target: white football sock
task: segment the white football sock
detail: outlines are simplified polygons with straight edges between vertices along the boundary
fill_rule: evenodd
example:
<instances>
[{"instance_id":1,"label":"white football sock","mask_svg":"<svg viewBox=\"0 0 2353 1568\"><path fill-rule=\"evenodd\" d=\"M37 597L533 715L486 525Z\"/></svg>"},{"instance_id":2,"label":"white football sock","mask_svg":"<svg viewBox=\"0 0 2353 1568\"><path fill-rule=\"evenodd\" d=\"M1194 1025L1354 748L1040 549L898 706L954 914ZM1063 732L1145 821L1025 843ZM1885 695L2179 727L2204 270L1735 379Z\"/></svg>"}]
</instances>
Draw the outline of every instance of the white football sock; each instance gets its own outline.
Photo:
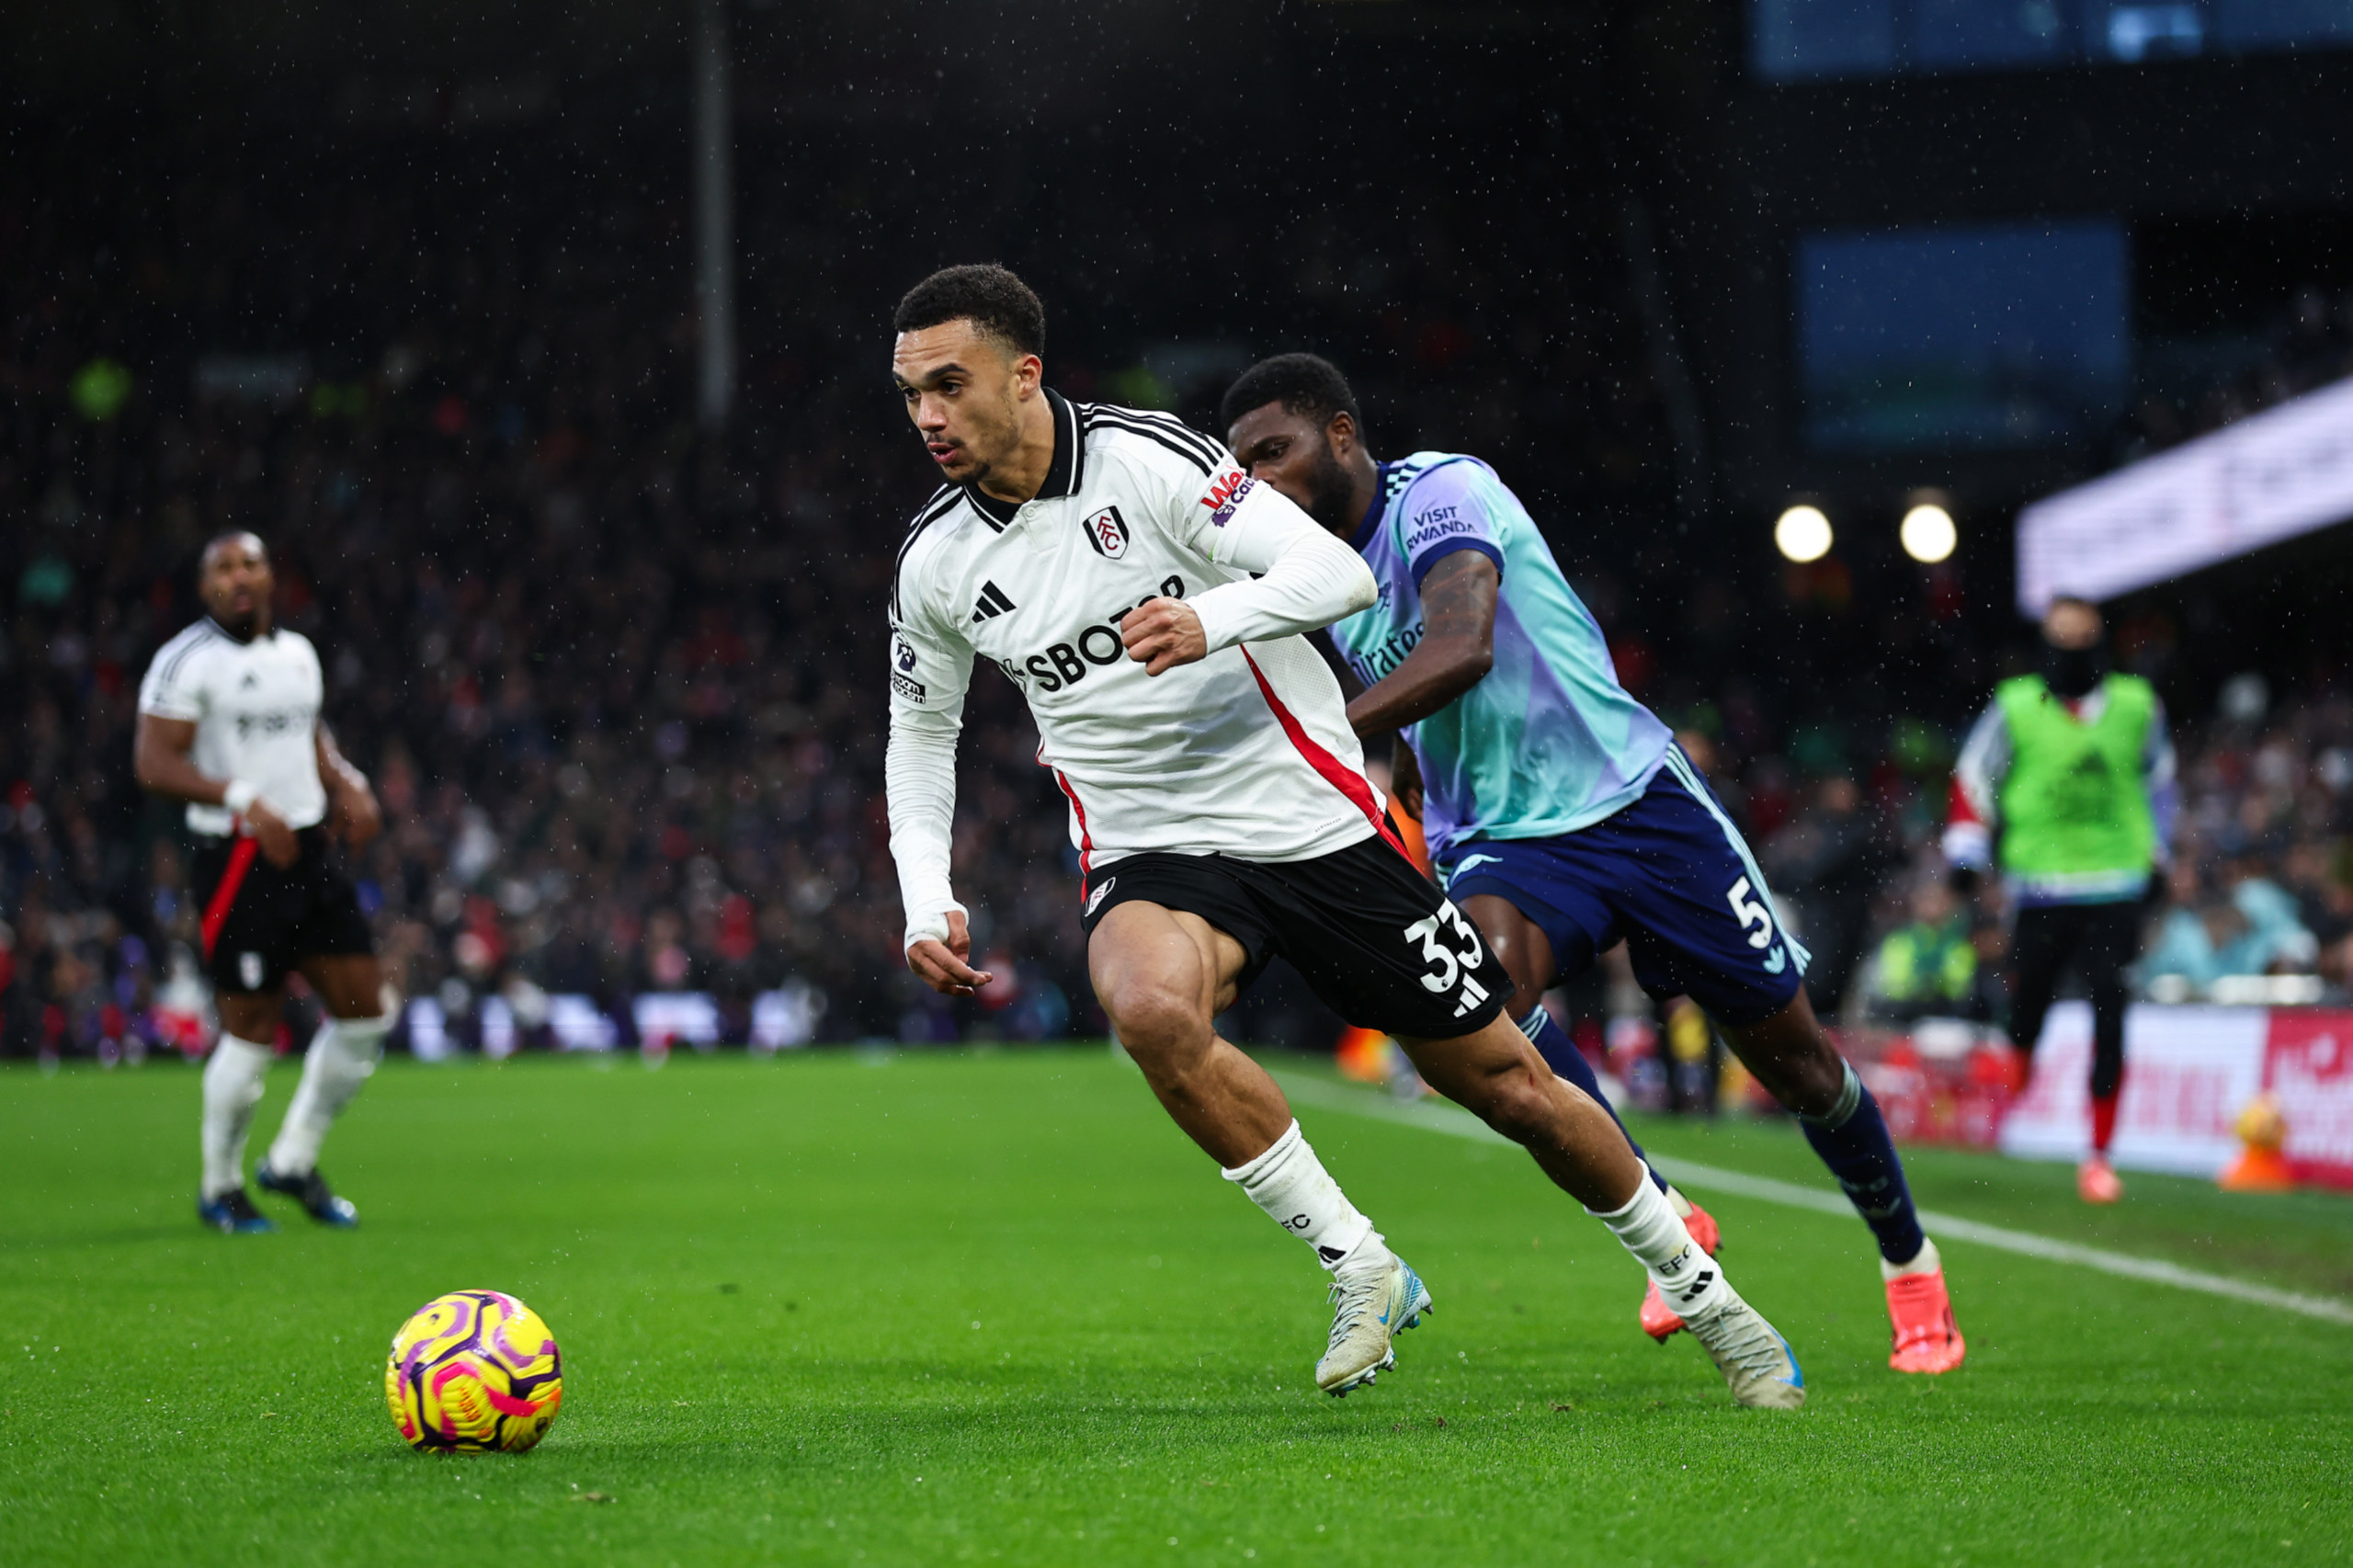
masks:
<instances>
[{"instance_id":1,"label":"white football sock","mask_svg":"<svg viewBox=\"0 0 2353 1568\"><path fill-rule=\"evenodd\" d=\"M1671 1203L1652 1182L1645 1179L1624 1207L1610 1212L1593 1211L1643 1267L1669 1305L1685 1318L1706 1312L1727 1292L1720 1267L1693 1243Z\"/></svg>"},{"instance_id":2,"label":"white football sock","mask_svg":"<svg viewBox=\"0 0 2353 1568\"><path fill-rule=\"evenodd\" d=\"M1224 1178L1236 1184L1277 1223L1310 1244L1323 1267L1335 1272L1367 1241L1380 1247L1382 1240L1330 1176L1293 1120L1284 1133L1262 1154L1240 1167L1222 1170Z\"/></svg>"},{"instance_id":3,"label":"white football sock","mask_svg":"<svg viewBox=\"0 0 2353 1568\"><path fill-rule=\"evenodd\" d=\"M200 1191L203 1199L210 1200L244 1186L243 1162L247 1134L256 1108L264 1094L264 1080L274 1054L271 1049L222 1032L202 1074L201 1166Z\"/></svg>"},{"instance_id":4,"label":"white football sock","mask_svg":"<svg viewBox=\"0 0 2353 1568\"><path fill-rule=\"evenodd\" d=\"M1914 1258L1902 1265L1892 1264L1881 1258L1881 1264L1883 1280L1888 1282L1907 1275L1924 1275L1938 1272L1941 1267L1940 1256L1933 1241L1924 1237L1923 1247Z\"/></svg>"},{"instance_id":5,"label":"white football sock","mask_svg":"<svg viewBox=\"0 0 2353 1568\"><path fill-rule=\"evenodd\" d=\"M334 1121L376 1068L392 1017L325 1020L307 1051L301 1081L267 1157L271 1172L283 1176L305 1176L314 1168L323 1141Z\"/></svg>"}]
</instances>

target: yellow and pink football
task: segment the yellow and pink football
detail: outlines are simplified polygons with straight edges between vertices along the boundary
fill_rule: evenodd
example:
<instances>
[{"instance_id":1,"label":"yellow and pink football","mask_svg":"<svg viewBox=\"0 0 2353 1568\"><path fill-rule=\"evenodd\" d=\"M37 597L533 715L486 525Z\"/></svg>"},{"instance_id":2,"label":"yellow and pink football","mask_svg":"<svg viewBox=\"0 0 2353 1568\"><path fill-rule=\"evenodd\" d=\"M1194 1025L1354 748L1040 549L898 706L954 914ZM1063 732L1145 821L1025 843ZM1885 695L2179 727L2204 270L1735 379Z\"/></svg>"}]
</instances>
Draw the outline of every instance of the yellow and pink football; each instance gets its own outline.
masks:
<instances>
[{"instance_id":1,"label":"yellow and pink football","mask_svg":"<svg viewBox=\"0 0 2353 1568\"><path fill-rule=\"evenodd\" d=\"M386 1396L393 1420L404 1439L421 1451L467 1453L527 1451L540 1441L555 1419L562 1402L561 1364L557 1345L544 1322L518 1300L501 1292L477 1290L450 1292L426 1304L394 1335L385 1371Z\"/></svg>"}]
</instances>

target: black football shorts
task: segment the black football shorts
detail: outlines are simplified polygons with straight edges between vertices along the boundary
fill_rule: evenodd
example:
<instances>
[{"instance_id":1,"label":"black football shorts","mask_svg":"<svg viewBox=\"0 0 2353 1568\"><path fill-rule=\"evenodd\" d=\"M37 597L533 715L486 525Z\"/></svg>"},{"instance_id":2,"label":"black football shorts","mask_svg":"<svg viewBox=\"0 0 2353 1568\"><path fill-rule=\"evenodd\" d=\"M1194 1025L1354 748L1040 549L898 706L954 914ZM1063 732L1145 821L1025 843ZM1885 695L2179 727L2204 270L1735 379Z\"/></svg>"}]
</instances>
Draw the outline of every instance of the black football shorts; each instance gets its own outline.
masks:
<instances>
[{"instance_id":1,"label":"black football shorts","mask_svg":"<svg viewBox=\"0 0 2353 1568\"><path fill-rule=\"evenodd\" d=\"M276 990L301 960L316 956L370 954L374 939L352 881L332 860L330 841L323 828L313 827L298 831L299 856L291 867L274 867L252 838L206 836L193 855L193 892L200 913L205 965L217 988L227 994L247 994Z\"/></svg>"},{"instance_id":2,"label":"black football shorts","mask_svg":"<svg viewBox=\"0 0 2353 1568\"><path fill-rule=\"evenodd\" d=\"M1475 1033L1501 1013L1514 987L1472 922L1384 836L1377 835L1323 857L1293 862L1258 862L1211 855L1148 852L1122 858L1097 871L1086 889L1083 922L1089 936L1107 913L1123 902L1142 901L1198 915L1237 939L1247 956L1239 984L1245 989L1277 954L1290 961L1324 1002L1351 1024L1407 1039L1448 1040Z\"/></svg>"}]
</instances>

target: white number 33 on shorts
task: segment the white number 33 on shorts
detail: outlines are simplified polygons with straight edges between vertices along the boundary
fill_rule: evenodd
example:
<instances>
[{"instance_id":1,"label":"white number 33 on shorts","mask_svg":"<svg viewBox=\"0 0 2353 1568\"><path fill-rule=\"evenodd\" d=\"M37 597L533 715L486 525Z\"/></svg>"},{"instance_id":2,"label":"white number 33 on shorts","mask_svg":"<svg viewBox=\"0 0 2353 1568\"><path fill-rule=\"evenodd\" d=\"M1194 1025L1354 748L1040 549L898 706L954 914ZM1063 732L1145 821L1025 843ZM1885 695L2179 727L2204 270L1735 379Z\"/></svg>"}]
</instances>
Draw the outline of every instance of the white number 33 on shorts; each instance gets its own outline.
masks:
<instances>
[{"instance_id":1,"label":"white number 33 on shorts","mask_svg":"<svg viewBox=\"0 0 2353 1568\"><path fill-rule=\"evenodd\" d=\"M1409 942L1419 941L1423 959L1431 966L1430 972L1419 976L1421 985L1432 994L1441 994L1454 987L1464 971L1477 968L1485 955L1477 931L1449 899L1441 903L1438 912L1404 927L1404 935ZM1441 930L1448 926L1461 940L1460 948L1449 948L1440 940Z\"/></svg>"}]
</instances>

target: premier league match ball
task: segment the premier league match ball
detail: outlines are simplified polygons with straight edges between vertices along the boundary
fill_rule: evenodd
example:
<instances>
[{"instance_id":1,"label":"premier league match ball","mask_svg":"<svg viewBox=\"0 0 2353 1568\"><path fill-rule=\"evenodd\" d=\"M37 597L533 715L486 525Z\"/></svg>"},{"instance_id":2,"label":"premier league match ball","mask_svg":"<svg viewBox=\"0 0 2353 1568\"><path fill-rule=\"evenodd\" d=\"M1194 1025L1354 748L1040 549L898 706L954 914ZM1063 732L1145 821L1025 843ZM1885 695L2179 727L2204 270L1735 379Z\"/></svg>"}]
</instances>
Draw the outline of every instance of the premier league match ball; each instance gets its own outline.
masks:
<instances>
[{"instance_id":1,"label":"premier league match ball","mask_svg":"<svg viewBox=\"0 0 2353 1568\"><path fill-rule=\"evenodd\" d=\"M472 1290L450 1292L430 1301L404 1324L392 1340L385 1372L386 1399L402 1437L420 1451L468 1453L525 1451L538 1443L556 1418L563 1396L559 1349L544 1321L517 1299L497 1291Z\"/></svg>"}]
</instances>

